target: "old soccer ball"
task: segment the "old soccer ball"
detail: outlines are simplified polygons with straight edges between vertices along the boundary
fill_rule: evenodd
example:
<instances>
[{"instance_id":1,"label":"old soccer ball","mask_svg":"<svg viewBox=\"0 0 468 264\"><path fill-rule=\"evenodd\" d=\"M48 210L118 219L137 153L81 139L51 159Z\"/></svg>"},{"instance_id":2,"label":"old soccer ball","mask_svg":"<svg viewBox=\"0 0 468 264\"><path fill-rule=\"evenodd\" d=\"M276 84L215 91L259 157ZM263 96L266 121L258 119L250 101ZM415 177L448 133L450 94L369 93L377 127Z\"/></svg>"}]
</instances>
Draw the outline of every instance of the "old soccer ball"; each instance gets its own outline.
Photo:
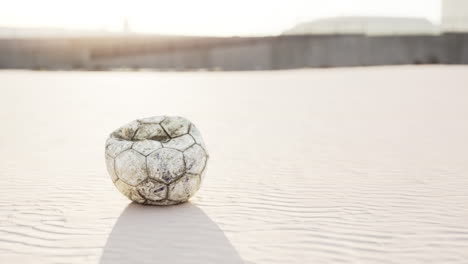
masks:
<instances>
[{"instance_id":1,"label":"old soccer ball","mask_svg":"<svg viewBox=\"0 0 468 264\"><path fill-rule=\"evenodd\" d=\"M105 149L105 156L107 168L113 182L119 191L131 200L141 204L160 205L170 205L185 202L197 192L201 185L206 171L206 166L209 156L200 133L193 123L183 117L161 116L156 116L136 120L125 125L112 132L106 142Z\"/></svg>"}]
</instances>

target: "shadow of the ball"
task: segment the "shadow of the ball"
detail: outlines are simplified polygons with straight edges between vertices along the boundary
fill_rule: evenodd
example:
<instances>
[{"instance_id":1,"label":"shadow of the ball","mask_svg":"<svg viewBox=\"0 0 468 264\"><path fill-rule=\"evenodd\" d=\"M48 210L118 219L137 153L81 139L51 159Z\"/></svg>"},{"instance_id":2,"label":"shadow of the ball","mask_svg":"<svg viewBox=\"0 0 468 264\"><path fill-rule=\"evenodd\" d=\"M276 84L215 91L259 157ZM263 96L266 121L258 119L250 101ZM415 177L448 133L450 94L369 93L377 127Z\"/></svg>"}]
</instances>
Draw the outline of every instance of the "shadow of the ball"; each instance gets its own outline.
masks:
<instances>
[{"instance_id":1,"label":"shadow of the ball","mask_svg":"<svg viewBox=\"0 0 468 264\"><path fill-rule=\"evenodd\" d=\"M106 243L100 263L104 264L127 263L166 263L180 264L191 263L244 263L221 229L198 207L189 202L180 205L163 207L145 206L134 203L129 204L117 220Z\"/></svg>"}]
</instances>

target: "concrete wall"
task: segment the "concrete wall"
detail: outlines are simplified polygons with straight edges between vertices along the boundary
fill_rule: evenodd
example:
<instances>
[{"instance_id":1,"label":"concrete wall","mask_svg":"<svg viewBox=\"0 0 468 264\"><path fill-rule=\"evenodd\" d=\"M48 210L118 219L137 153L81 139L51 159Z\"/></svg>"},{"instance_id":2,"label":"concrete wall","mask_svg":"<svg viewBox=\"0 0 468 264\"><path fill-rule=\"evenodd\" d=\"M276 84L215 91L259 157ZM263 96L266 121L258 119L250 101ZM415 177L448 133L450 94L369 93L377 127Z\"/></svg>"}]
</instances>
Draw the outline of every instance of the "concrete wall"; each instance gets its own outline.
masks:
<instances>
[{"instance_id":1,"label":"concrete wall","mask_svg":"<svg viewBox=\"0 0 468 264\"><path fill-rule=\"evenodd\" d=\"M320 35L243 38L160 38L154 37L122 38L30 39L0 39L0 68L39 69L90 69L133 68L149 68L169 70L215 69L230 70L261 70L318 67L364 66L377 65L416 64L420 63L429 64L439 63L448 64L468 64L468 34L447 34L435 36L376 36L372 37L361 35Z\"/></svg>"}]
</instances>

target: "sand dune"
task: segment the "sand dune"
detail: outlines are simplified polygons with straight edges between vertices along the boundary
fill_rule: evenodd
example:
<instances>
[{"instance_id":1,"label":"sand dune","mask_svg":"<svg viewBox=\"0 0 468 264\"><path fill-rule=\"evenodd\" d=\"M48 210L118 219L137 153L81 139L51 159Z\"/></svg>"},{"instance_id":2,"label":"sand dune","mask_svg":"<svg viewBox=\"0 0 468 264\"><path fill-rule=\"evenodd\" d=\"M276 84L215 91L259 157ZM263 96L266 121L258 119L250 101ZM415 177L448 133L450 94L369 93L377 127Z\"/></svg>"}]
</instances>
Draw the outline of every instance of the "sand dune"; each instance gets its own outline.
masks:
<instances>
[{"instance_id":1,"label":"sand dune","mask_svg":"<svg viewBox=\"0 0 468 264\"><path fill-rule=\"evenodd\" d=\"M321 263L467 263L468 250L468 67L422 66L234 73L54 72L0 71L0 263ZM104 160L104 144L107 134L123 123L136 118L161 114L182 115L193 121L202 132L211 156L204 185L190 203L166 208L133 205L115 189L106 171Z\"/></svg>"}]
</instances>

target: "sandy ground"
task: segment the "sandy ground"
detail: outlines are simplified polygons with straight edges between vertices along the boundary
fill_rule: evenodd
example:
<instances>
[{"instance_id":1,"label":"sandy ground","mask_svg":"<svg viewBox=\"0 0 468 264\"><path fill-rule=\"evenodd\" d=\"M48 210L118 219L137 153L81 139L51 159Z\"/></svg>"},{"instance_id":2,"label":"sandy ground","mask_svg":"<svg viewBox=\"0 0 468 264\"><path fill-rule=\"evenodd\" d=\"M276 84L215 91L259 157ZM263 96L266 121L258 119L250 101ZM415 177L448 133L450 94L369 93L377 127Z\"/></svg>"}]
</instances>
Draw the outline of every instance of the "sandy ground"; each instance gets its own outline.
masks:
<instances>
[{"instance_id":1,"label":"sandy ground","mask_svg":"<svg viewBox=\"0 0 468 264\"><path fill-rule=\"evenodd\" d=\"M321 263L468 263L468 67L422 66L234 73L61 72L0 71L0 263ZM105 168L104 143L108 133L120 125L136 118L162 114L187 116L201 129L211 154L206 180L200 192L186 205L168 207L145 207L130 203L113 186Z\"/></svg>"}]
</instances>

